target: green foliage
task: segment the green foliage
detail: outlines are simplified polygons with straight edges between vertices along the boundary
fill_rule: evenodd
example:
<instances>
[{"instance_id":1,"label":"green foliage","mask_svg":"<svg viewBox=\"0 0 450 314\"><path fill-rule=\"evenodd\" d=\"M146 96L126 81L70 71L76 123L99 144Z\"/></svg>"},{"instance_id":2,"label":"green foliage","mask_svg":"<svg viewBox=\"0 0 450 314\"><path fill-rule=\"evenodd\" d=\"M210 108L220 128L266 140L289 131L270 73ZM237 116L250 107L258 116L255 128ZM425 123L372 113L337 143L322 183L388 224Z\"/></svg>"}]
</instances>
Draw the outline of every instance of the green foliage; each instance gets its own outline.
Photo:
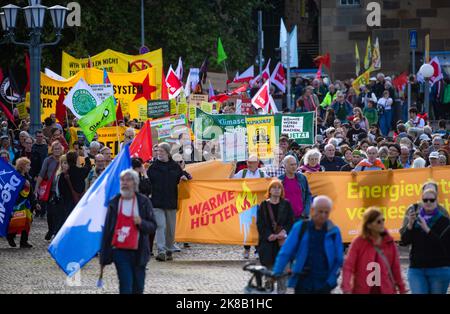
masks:
<instances>
[{"instance_id":1,"label":"green foliage","mask_svg":"<svg viewBox=\"0 0 450 314\"><path fill-rule=\"evenodd\" d=\"M270 8L270 1L262 0L171 0L165 1L145 0L145 43L151 50L163 48L164 63L166 68L171 64L176 65L179 55L183 58L186 67L199 67L207 55L210 59L210 70L223 71L223 67L215 62L217 50L217 37L221 37L226 52L228 56L227 65L229 69L242 69L254 62L257 42L257 23L254 12L258 9ZM81 27L67 28L62 32L64 36L59 46L44 48L42 65L59 73L61 66L61 51L64 50L78 58L96 54L108 48L126 53L137 54L140 46L140 0L78 0L81 6ZM0 62L3 67L13 64L23 65L24 48L11 45L0 48ZM52 33L51 18L46 16L45 41L51 41L55 38ZM50 6L58 4L66 5L67 1L49 0L42 0L43 5ZM26 32L22 30L17 33L17 40L26 39ZM26 6L26 1L10 1L20 6ZM24 19L20 13L19 21Z\"/></svg>"}]
</instances>

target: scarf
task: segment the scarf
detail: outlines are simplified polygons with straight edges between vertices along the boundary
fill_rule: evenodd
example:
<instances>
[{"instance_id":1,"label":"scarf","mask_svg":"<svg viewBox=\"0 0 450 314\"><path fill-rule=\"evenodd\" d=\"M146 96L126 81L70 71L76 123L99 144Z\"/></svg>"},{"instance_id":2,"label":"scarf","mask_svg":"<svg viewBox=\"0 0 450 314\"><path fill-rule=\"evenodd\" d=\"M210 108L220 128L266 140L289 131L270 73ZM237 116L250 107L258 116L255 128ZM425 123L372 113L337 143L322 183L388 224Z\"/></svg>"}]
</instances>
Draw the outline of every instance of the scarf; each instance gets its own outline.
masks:
<instances>
[{"instance_id":1,"label":"scarf","mask_svg":"<svg viewBox=\"0 0 450 314\"><path fill-rule=\"evenodd\" d=\"M441 215L437 207L434 209L432 213L427 213L423 207L421 208L420 209L419 214L426 222L428 226L429 227L431 228L434 224L440 217Z\"/></svg>"},{"instance_id":2,"label":"scarf","mask_svg":"<svg viewBox=\"0 0 450 314\"><path fill-rule=\"evenodd\" d=\"M318 164L314 167L312 167L308 165L302 165L300 168L301 171L304 172L312 173L315 172L319 172L321 171L321 167L320 164Z\"/></svg>"}]
</instances>

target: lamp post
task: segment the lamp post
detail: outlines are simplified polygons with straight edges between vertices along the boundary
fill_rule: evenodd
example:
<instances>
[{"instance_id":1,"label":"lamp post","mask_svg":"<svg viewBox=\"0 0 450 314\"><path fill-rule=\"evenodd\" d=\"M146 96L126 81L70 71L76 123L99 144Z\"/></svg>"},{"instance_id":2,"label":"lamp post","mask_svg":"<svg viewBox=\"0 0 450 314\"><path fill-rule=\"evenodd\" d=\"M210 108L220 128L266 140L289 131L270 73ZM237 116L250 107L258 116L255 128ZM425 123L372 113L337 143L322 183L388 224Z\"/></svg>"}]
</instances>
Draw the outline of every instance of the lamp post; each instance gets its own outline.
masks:
<instances>
[{"instance_id":1,"label":"lamp post","mask_svg":"<svg viewBox=\"0 0 450 314\"><path fill-rule=\"evenodd\" d=\"M424 77L425 81L425 102L424 100L425 111L428 115L431 120L430 111L430 89L429 82L434 73L434 69L432 65L425 63L427 64L422 65L419 71L420 74Z\"/></svg>"},{"instance_id":2,"label":"lamp post","mask_svg":"<svg viewBox=\"0 0 450 314\"><path fill-rule=\"evenodd\" d=\"M58 5L48 8L40 4L41 0L29 0L29 6L23 8L10 4L2 7L4 14L0 16L3 31L6 32L5 37L7 41L19 46L23 46L29 48L30 60L30 116L31 120L30 131L32 135L35 131L42 128L41 117L40 85L41 53L43 47L52 46L57 45L60 41L62 36L61 32L64 27L67 8ZM26 24L29 34L29 40L25 42L16 41L15 32L18 12L21 10L24 12ZM56 35L56 40L48 43L42 43L41 37L45 18L45 14L49 10Z\"/></svg>"}]
</instances>

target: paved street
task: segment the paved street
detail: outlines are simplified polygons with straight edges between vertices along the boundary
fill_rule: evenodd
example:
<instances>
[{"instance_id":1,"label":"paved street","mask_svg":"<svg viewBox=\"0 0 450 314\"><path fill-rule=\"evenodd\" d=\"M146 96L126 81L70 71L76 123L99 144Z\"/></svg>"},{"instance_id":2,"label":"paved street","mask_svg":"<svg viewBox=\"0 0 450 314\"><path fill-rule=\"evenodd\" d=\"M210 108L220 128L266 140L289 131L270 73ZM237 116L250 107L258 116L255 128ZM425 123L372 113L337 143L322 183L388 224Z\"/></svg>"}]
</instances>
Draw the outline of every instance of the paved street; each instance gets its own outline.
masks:
<instances>
[{"instance_id":1,"label":"paved street","mask_svg":"<svg viewBox=\"0 0 450 314\"><path fill-rule=\"evenodd\" d=\"M191 244L192 247L174 255L174 261L162 263L152 259L148 266L145 293L174 294L192 293L209 294L219 294L224 293L241 294L249 276L241 267L247 262L241 258L242 246L207 245ZM45 220L37 219L33 224L29 241L35 246L29 250L10 248L5 239L0 239L0 293L25 293L29 294L40 293L118 293L118 283L114 266L106 267L104 278L104 289L95 288L99 270L98 262L95 258L81 271L81 286L69 286L66 281L66 277L51 258L46 250L48 243L44 239L46 224ZM402 252L402 266L405 273L407 258L406 252ZM341 292L337 289L336 294ZM16 242L20 242L17 237Z\"/></svg>"}]
</instances>

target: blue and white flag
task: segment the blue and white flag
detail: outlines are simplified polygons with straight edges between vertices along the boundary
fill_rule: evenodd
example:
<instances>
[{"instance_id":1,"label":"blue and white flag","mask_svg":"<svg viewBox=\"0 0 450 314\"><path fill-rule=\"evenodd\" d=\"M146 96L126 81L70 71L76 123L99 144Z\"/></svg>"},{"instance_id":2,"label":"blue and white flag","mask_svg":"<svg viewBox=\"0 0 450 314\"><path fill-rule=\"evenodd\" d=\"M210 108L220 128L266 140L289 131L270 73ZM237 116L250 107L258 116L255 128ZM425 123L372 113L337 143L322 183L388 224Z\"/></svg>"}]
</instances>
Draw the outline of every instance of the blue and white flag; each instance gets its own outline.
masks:
<instances>
[{"instance_id":1,"label":"blue and white flag","mask_svg":"<svg viewBox=\"0 0 450 314\"><path fill-rule=\"evenodd\" d=\"M120 173L125 170L131 168L131 160L129 150L129 145L126 145L119 154L89 189L72 212L48 248L49 252L56 262L68 276L72 276L95 256L100 249L104 225L109 201L120 192Z\"/></svg>"},{"instance_id":2,"label":"blue and white flag","mask_svg":"<svg viewBox=\"0 0 450 314\"><path fill-rule=\"evenodd\" d=\"M11 218L13 209L17 198L25 182L25 178L18 173L13 167L1 158L0 159L0 237L6 237L8 232L9 223Z\"/></svg>"}]
</instances>

